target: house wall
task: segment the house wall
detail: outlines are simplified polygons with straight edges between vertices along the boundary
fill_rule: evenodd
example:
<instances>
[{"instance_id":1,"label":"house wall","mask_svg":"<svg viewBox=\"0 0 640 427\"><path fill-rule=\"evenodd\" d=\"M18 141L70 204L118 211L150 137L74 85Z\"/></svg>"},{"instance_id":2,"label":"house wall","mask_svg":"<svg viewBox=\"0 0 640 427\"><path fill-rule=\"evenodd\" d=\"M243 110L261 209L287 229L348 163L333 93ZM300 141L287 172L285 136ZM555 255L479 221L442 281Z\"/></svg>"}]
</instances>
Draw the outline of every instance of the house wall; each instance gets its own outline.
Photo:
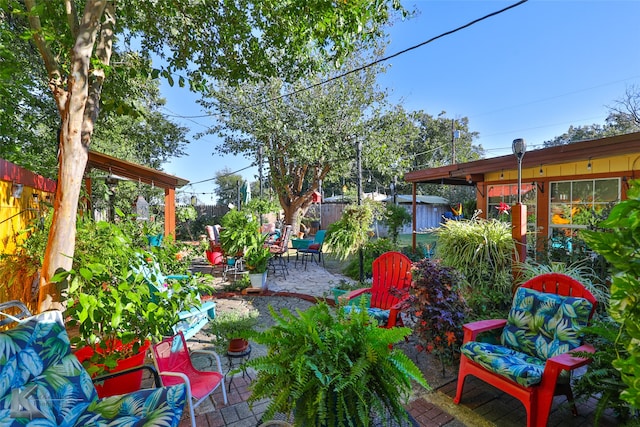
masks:
<instances>
[{"instance_id":1,"label":"house wall","mask_svg":"<svg viewBox=\"0 0 640 427\"><path fill-rule=\"evenodd\" d=\"M33 173L10 162L0 159L0 252L6 254L15 253L17 245L22 244L27 236L23 231L29 227L33 221L45 215L46 211L52 200L55 192L56 182ZM18 198L12 196L13 182L24 185L22 193Z\"/></svg>"},{"instance_id":2,"label":"house wall","mask_svg":"<svg viewBox=\"0 0 640 427\"><path fill-rule=\"evenodd\" d=\"M582 161L574 161L549 165L540 165L522 169L522 183L534 183L538 186L537 199L537 209L536 226L538 235L542 237L549 237L549 194L550 182L587 179L610 178L621 178L620 199L626 200L627 180L640 177L638 173L640 166L640 152L631 154L611 156L609 157L586 159ZM506 169L485 173L485 181L478 183L476 194L478 207L482 207L484 217L486 217L487 201L487 190L493 185L500 185L517 183L518 174L516 161L514 157L514 169Z\"/></svg>"}]
</instances>

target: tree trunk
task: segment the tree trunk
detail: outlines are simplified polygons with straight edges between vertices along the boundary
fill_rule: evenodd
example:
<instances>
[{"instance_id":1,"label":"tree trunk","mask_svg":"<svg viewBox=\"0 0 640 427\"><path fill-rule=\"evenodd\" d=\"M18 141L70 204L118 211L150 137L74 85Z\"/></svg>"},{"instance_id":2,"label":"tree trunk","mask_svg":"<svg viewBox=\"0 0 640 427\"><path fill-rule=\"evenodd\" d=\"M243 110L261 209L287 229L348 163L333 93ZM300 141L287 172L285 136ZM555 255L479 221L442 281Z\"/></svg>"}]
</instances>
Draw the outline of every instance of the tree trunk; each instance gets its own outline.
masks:
<instances>
[{"instance_id":1,"label":"tree trunk","mask_svg":"<svg viewBox=\"0 0 640 427\"><path fill-rule=\"evenodd\" d=\"M50 304L43 305L44 301L60 302L60 290L49 281L58 269L71 269L75 245L77 210L80 191L88 156L88 152L81 142L81 133L78 128L70 129L68 124L62 128L60 138L59 171L52 223L43 263L43 270L40 280L38 306L40 311L50 308ZM82 117L82 111L75 113Z\"/></svg>"},{"instance_id":2,"label":"tree trunk","mask_svg":"<svg viewBox=\"0 0 640 427\"><path fill-rule=\"evenodd\" d=\"M88 0L79 23L75 23L75 16L70 16L75 43L71 53L71 61L65 88L61 81L58 66L43 40L34 39L44 59L50 80L50 85L61 116L58 184L54 204L54 212L47 245L44 256L38 299L38 311L45 311L60 301L60 290L50 280L58 269L69 270L72 266L72 259L75 249L76 226L79 195L88 158L88 150L94 123L99 111L99 102L104 76L103 70L98 66L90 76L90 61L95 45L98 58L105 65L109 65L113 35L113 25L115 21L115 11L113 3L106 0ZM34 30L39 31L39 23L36 19L31 25ZM96 47L97 34L101 28L101 43ZM33 10L36 2L28 1L29 10ZM104 25L100 22L105 17Z\"/></svg>"}]
</instances>

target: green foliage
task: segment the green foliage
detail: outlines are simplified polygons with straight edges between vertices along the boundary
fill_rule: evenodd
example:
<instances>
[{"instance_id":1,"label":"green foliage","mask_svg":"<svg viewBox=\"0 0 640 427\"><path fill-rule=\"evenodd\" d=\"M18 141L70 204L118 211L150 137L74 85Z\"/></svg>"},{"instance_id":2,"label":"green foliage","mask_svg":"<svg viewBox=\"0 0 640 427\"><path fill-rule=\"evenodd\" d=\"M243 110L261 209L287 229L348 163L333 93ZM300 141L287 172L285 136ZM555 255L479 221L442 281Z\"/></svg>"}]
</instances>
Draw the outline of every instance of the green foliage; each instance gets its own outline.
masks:
<instances>
[{"instance_id":1,"label":"green foliage","mask_svg":"<svg viewBox=\"0 0 640 427\"><path fill-rule=\"evenodd\" d=\"M412 281L409 291L409 297L403 302L403 306L415 321L413 329L420 343L419 350L424 350L437 355L443 364L443 371L445 362L452 362L459 351L463 336L463 325L469 309L461 293L461 287L464 281L462 275L453 268L443 266L439 260L424 259L413 265L412 272Z\"/></svg>"},{"instance_id":2,"label":"green foliage","mask_svg":"<svg viewBox=\"0 0 640 427\"><path fill-rule=\"evenodd\" d=\"M240 211L233 209L223 216L221 220L220 242L225 253L232 254L243 253L243 257L249 270L256 273L262 273L266 271L270 252L268 248L264 246L266 236L262 235L259 230L260 226L251 214L244 211Z\"/></svg>"},{"instance_id":3,"label":"green foliage","mask_svg":"<svg viewBox=\"0 0 640 427\"><path fill-rule=\"evenodd\" d=\"M66 313L69 317L68 325L78 327L79 335L71 341L77 345L86 345L102 348L102 354L93 354L92 363L99 363L111 368L123 354L120 350L111 348L113 341L117 339L132 346L125 354L129 351L136 352L144 339L159 338L171 332L171 327L178 322L178 312L198 305L197 290L192 280L189 284L169 283L163 292L152 291L142 275L134 273L133 264L142 260L155 261L151 253L145 253L134 245L131 237L115 224L104 222L95 222L85 219L78 222L78 244L71 271L61 270L52 278L53 282L67 285L67 308Z\"/></svg>"},{"instance_id":4,"label":"green foliage","mask_svg":"<svg viewBox=\"0 0 640 427\"><path fill-rule=\"evenodd\" d=\"M229 343L232 339L239 338L245 338L256 325L258 321L259 312L256 310L250 310L244 314L237 311L232 311L221 313L217 313L214 319L209 323L211 332L215 339L214 344L216 351L220 354L226 354Z\"/></svg>"},{"instance_id":5,"label":"green foliage","mask_svg":"<svg viewBox=\"0 0 640 427\"><path fill-rule=\"evenodd\" d=\"M599 224L602 230L592 231L584 231L580 234L587 244L606 259L611 265L612 272L611 295L609 310L611 317L621 326L618 341L626 350L628 354L618 354L612 365L621 372L622 379L629 388L621 393L621 397L635 408L640 408L640 347L636 344L640 338L640 254L638 250L640 246L640 182L633 180L627 193L628 199L615 206L606 220Z\"/></svg>"},{"instance_id":6,"label":"green foliage","mask_svg":"<svg viewBox=\"0 0 640 427\"><path fill-rule=\"evenodd\" d=\"M519 273L517 282L513 284L518 286L528 280L542 274L551 273L560 273L571 277L583 284L594 296L598 302L598 312L606 313L608 307L610 294L608 286L602 282L600 277L595 274L587 259L567 265L561 262L556 262L549 264L540 264L533 261L529 261L517 264L517 269Z\"/></svg>"},{"instance_id":7,"label":"green foliage","mask_svg":"<svg viewBox=\"0 0 640 427\"><path fill-rule=\"evenodd\" d=\"M387 225L390 237L393 243L397 244L399 232L403 226L410 223L412 219L412 217L404 207L390 203L387 203L383 218L383 223Z\"/></svg>"},{"instance_id":8,"label":"green foliage","mask_svg":"<svg viewBox=\"0 0 640 427\"><path fill-rule=\"evenodd\" d=\"M632 411L637 415L637 411L633 411L625 400L621 399L621 394L627 389L627 385L623 382L620 371L612 366L617 357L629 357L625 344L629 342L630 338L624 329L607 315L601 318L596 318L590 326L584 328L580 331L585 334L585 341L595 346L596 352L585 356L591 358L591 362L588 366L586 372L577 379L573 387L577 397L585 400L594 397L598 400L594 417L594 425L598 427L601 416L608 409L612 409L623 421L628 420Z\"/></svg>"},{"instance_id":9,"label":"green foliage","mask_svg":"<svg viewBox=\"0 0 640 427\"><path fill-rule=\"evenodd\" d=\"M438 255L442 260L443 265L452 267L462 273L466 280L466 284L462 288L463 294L473 312L473 316L482 317L495 311L504 312L510 305L512 298L512 276L511 269L514 244L511 234L511 225L495 220L485 220L475 217L469 220L448 221L438 229Z\"/></svg>"},{"instance_id":10,"label":"green foliage","mask_svg":"<svg viewBox=\"0 0 640 427\"><path fill-rule=\"evenodd\" d=\"M344 260L349 256L365 245L370 238L370 229L373 223L374 218L378 213L381 206L379 203L367 200L361 205L350 205L346 206L340 219L329 226L325 242L332 254L340 259Z\"/></svg>"},{"instance_id":11,"label":"green foliage","mask_svg":"<svg viewBox=\"0 0 640 427\"><path fill-rule=\"evenodd\" d=\"M346 315L343 310L332 311L326 303L320 303L303 312L298 311L296 316L286 309L279 314L272 312L275 322L274 326L262 332L254 332L249 336L258 343L268 347L267 354L249 361L246 365L257 370L259 374L251 386L252 394L248 402L252 403L265 398L270 398L264 417L269 420L277 412L295 415L295 425L360 426L370 426L372 413L385 414L387 409L398 422L407 416L402 404L401 396L407 397L411 389L411 379L415 380L424 387L428 386L417 366L400 350L392 349L392 345L404 339L411 331L407 328L379 328L364 310Z\"/></svg>"},{"instance_id":12,"label":"green foliage","mask_svg":"<svg viewBox=\"0 0 640 427\"><path fill-rule=\"evenodd\" d=\"M250 214L236 209L232 209L223 216L220 221L222 228L220 231L220 241L222 248L226 254L233 254L242 253L246 247L254 245L259 234L259 225Z\"/></svg>"},{"instance_id":13,"label":"green foliage","mask_svg":"<svg viewBox=\"0 0 640 427\"><path fill-rule=\"evenodd\" d=\"M368 278L372 277L372 264L375 259L386 252L397 250L397 246L388 239L384 238L380 238L378 239L368 240L363 247L363 263L364 277ZM352 257L343 272L346 276L359 281L359 257Z\"/></svg>"}]
</instances>

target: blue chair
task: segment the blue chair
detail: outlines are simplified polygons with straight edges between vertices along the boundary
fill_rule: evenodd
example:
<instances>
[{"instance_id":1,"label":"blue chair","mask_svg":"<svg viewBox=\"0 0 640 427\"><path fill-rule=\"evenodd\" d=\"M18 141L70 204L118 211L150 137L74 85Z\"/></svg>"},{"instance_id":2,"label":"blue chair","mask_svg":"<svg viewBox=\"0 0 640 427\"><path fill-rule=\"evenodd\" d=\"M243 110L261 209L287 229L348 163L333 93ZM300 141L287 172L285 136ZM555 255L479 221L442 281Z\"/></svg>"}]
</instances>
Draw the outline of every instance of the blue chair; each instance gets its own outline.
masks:
<instances>
[{"instance_id":1,"label":"blue chair","mask_svg":"<svg viewBox=\"0 0 640 427\"><path fill-rule=\"evenodd\" d=\"M71 350L70 342L62 319L62 313L58 311L50 311L25 319L20 319L17 326L0 334L0 349L4 362L0 368L0 376L4 379L0 400L0 425L7 426L42 425L86 426L111 425L160 425L174 427L179 425L187 398L187 391L184 384L140 390L127 394L100 399L89 375Z\"/></svg>"},{"instance_id":2,"label":"blue chair","mask_svg":"<svg viewBox=\"0 0 640 427\"><path fill-rule=\"evenodd\" d=\"M183 311L179 313L179 321L173 328L174 334L182 332L186 340L190 339L215 317L215 301L206 301L199 306ZM140 253L139 265L131 267L137 274L141 274L149 286L152 295L155 295L166 290L166 284L171 280L188 280L190 276L184 275L165 275L161 272L160 267L156 261L146 262Z\"/></svg>"},{"instance_id":3,"label":"blue chair","mask_svg":"<svg viewBox=\"0 0 640 427\"><path fill-rule=\"evenodd\" d=\"M322 248L326 233L326 230L318 230L316 234L312 243L308 247L304 248L297 249L296 258L296 267L299 257L300 253L302 256L301 260L306 270L306 264L309 257L314 261L317 254L317 263L323 262L322 263L324 267L324 260L323 255Z\"/></svg>"}]
</instances>

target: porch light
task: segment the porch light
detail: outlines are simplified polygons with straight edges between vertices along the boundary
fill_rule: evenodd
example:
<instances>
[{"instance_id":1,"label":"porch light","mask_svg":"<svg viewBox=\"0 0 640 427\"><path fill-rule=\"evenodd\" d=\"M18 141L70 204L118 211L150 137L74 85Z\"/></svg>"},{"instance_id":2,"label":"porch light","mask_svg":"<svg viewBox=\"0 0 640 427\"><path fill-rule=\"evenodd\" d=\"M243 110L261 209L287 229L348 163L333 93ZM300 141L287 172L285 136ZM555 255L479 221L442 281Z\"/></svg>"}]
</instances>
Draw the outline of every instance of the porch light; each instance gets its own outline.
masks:
<instances>
[{"instance_id":1,"label":"porch light","mask_svg":"<svg viewBox=\"0 0 640 427\"><path fill-rule=\"evenodd\" d=\"M512 145L513 154L517 157L518 163L518 175L517 200L518 204L521 204L521 178L522 160L526 151L526 143L523 138L520 138L513 140Z\"/></svg>"}]
</instances>

